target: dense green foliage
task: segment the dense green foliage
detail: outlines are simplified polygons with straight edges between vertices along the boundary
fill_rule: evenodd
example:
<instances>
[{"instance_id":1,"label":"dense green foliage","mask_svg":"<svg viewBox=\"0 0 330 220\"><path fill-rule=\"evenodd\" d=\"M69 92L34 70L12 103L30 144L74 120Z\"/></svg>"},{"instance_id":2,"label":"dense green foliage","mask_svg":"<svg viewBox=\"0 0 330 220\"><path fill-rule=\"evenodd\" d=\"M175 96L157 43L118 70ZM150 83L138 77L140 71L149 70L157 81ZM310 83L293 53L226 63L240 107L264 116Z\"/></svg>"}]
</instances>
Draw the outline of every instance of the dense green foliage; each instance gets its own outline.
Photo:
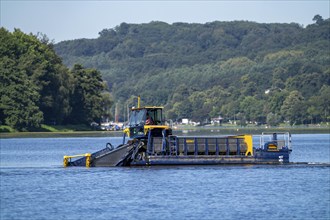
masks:
<instances>
[{"instance_id":1,"label":"dense green foliage","mask_svg":"<svg viewBox=\"0 0 330 220\"><path fill-rule=\"evenodd\" d=\"M114 108L110 94L106 91L108 86L119 107L121 120L125 120L127 107L136 104L136 96L141 94L144 105L165 105L168 118L173 119L189 118L196 121L204 122L220 115L226 120L236 120L243 126L248 122L267 123L274 126L284 121L294 124L329 122L330 92L330 20L315 15L315 23L304 28L297 24L262 24L242 21L199 24L152 22L148 24L122 24L113 29L103 29L98 39L82 39L62 42L53 46L45 36L27 35L18 30L11 33L1 27L0 32L0 125L7 125L18 130L28 130L41 129L41 123L54 125L73 124L88 124L93 121L97 122L110 116L110 107ZM69 70L63 63L72 67Z\"/></svg>"},{"instance_id":2,"label":"dense green foliage","mask_svg":"<svg viewBox=\"0 0 330 220\"><path fill-rule=\"evenodd\" d=\"M171 25L163 22L153 22L146 24L131 24L123 23L113 29L105 29L101 31L97 39L83 39L61 42L55 45L55 49L67 65L71 66L75 63L80 63L85 66L99 69L103 73L103 78L107 81L115 101L121 104L124 115L126 105L132 105L132 96L141 95L145 105L166 105L167 118L176 119L187 117L197 121L203 121L220 115L227 120L239 119L243 125L247 121L271 124L275 125L285 120L292 124L325 122L329 120L330 68L330 19L324 19L318 15L313 19L316 23L303 27L295 23L287 24L267 24L242 21L226 22L215 22L199 24L175 23Z\"/></svg>"},{"instance_id":3,"label":"dense green foliage","mask_svg":"<svg viewBox=\"0 0 330 220\"><path fill-rule=\"evenodd\" d=\"M41 123L52 124L62 124L71 123L76 124L89 123L96 120L99 121L101 117L105 115L104 108L108 107L103 103L112 104L107 99L110 97L102 94L105 88L100 72L93 69L86 69L79 65L74 66L71 71L61 63L62 61L55 53L52 45L44 35L40 37L24 34L19 29L11 33L1 27L0 35L0 124L8 125L19 130L32 130L40 127Z\"/></svg>"}]
</instances>

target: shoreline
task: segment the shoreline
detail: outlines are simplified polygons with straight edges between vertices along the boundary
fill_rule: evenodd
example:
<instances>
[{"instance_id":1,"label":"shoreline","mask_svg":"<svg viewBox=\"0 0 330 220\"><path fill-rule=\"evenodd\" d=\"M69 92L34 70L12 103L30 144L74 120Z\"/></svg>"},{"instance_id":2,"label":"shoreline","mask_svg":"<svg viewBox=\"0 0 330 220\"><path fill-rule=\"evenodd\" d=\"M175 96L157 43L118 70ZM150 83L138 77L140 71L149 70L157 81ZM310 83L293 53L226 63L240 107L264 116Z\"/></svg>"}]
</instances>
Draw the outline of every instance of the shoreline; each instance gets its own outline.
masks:
<instances>
[{"instance_id":1,"label":"shoreline","mask_svg":"<svg viewBox=\"0 0 330 220\"><path fill-rule=\"evenodd\" d=\"M269 128L261 127L224 127L216 126L218 127L208 126L201 127L187 126L181 126L173 129L173 135L204 135L227 135L231 134L235 135L240 134L260 134L263 132L289 132L292 134L330 134L330 127L312 127L314 128L306 127L273 127ZM62 132L8 132L0 133L0 139L11 138L54 138L77 137L123 137L123 131L64 131Z\"/></svg>"},{"instance_id":2,"label":"shoreline","mask_svg":"<svg viewBox=\"0 0 330 220\"><path fill-rule=\"evenodd\" d=\"M330 128L328 127L312 128L300 128L292 127L294 128L284 127L273 127L269 128L261 127L204 127L200 129L188 128L183 128L177 129L179 130L172 130L175 135L175 131L178 133L193 135L204 134L207 132L211 135L227 135L234 134L232 135L245 134L251 134L253 135L260 134L263 132L289 132L292 134L330 134Z\"/></svg>"},{"instance_id":3,"label":"shoreline","mask_svg":"<svg viewBox=\"0 0 330 220\"><path fill-rule=\"evenodd\" d=\"M0 139L11 138L57 138L84 137L121 137L123 133L120 131L71 131L69 132L20 132L4 133L0 133Z\"/></svg>"}]
</instances>

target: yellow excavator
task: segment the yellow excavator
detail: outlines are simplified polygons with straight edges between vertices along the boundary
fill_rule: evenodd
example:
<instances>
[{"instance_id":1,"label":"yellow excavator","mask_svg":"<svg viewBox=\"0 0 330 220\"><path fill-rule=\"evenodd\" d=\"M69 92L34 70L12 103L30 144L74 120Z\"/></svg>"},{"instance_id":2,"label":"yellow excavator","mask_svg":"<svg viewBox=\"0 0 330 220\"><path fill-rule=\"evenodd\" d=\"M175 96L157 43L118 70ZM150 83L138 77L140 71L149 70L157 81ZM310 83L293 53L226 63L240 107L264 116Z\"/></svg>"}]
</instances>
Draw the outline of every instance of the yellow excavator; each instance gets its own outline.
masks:
<instances>
[{"instance_id":1,"label":"yellow excavator","mask_svg":"<svg viewBox=\"0 0 330 220\"><path fill-rule=\"evenodd\" d=\"M150 106L140 107L140 97L138 97L138 108L132 108L130 112L129 120L127 128L124 129L124 133L126 137L137 139L147 139L149 135L154 137L158 137L167 136L172 134L172 129L167 125L166 125L163 113L163 107L155 106Z\"/></svg>"}]
</instances>

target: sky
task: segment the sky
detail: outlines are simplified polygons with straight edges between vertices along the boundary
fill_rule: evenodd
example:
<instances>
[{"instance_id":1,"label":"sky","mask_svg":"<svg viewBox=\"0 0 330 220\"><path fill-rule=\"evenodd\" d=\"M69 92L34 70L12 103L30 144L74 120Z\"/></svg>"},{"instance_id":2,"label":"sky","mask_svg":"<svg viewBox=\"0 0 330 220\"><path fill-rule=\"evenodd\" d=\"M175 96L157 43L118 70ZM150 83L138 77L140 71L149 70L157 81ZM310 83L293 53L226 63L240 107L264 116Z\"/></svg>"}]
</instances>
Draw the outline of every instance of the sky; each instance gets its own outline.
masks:
<instances>
[{"instance_id":1,"label":"sky","mask_svg":"<svg viewBox=\"0 0 330 220\"><path fill-rule=\"evenodd\" d=\"M325 19L329 18L330 4L330 0L293 0L289 1L281 0L276 1L258 0L253 1L243 0L226 1L224 0L200 1L196 0L192 1L187 0L179 1L160 0L156 1L150 0L145 1L133 0L129 1L111 0L31 0L0 0L0 26L12 32L14 28L18 28L25 33L31 33L35 34L39 33L46 34L48 38L56 43L62 41L83 38L96 38L100 35L98 33L104 29L114 28L123 22L130 23L148 23L152 21L163 21L171 24L175 22L202 23L217 21L232 21L237 20L252 21L260 23L289 23L293 22L305 26L315 22L311 19L317 14L321 15Z\"/></svg>"}]
</instances>

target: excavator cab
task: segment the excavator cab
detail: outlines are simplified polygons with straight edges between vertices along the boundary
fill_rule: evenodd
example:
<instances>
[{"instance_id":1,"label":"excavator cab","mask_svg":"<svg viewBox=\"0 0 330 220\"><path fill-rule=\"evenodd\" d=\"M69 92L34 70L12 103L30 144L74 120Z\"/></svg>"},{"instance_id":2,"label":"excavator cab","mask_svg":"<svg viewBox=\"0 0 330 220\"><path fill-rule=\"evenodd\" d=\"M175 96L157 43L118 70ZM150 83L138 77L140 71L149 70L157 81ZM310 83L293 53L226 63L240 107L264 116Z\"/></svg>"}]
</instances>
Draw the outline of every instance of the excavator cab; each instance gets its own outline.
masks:
<instances>
[{"instance_id":1,"label":"excavator cab","mask_svg":"<svg viewBox=\"0 0 330 220\"><path fill-rule=\"evenodd\" d=\"M125 135L130 138L143 139L147 139L149 134L154 137L161 137L165 134L167 136L172 134L172 132L168 125L165 124L163 113L163 107L151 106L153 107L144 107L132 108L130 114L128 127L124 131Z\"/></svg>"}]
</instances>

